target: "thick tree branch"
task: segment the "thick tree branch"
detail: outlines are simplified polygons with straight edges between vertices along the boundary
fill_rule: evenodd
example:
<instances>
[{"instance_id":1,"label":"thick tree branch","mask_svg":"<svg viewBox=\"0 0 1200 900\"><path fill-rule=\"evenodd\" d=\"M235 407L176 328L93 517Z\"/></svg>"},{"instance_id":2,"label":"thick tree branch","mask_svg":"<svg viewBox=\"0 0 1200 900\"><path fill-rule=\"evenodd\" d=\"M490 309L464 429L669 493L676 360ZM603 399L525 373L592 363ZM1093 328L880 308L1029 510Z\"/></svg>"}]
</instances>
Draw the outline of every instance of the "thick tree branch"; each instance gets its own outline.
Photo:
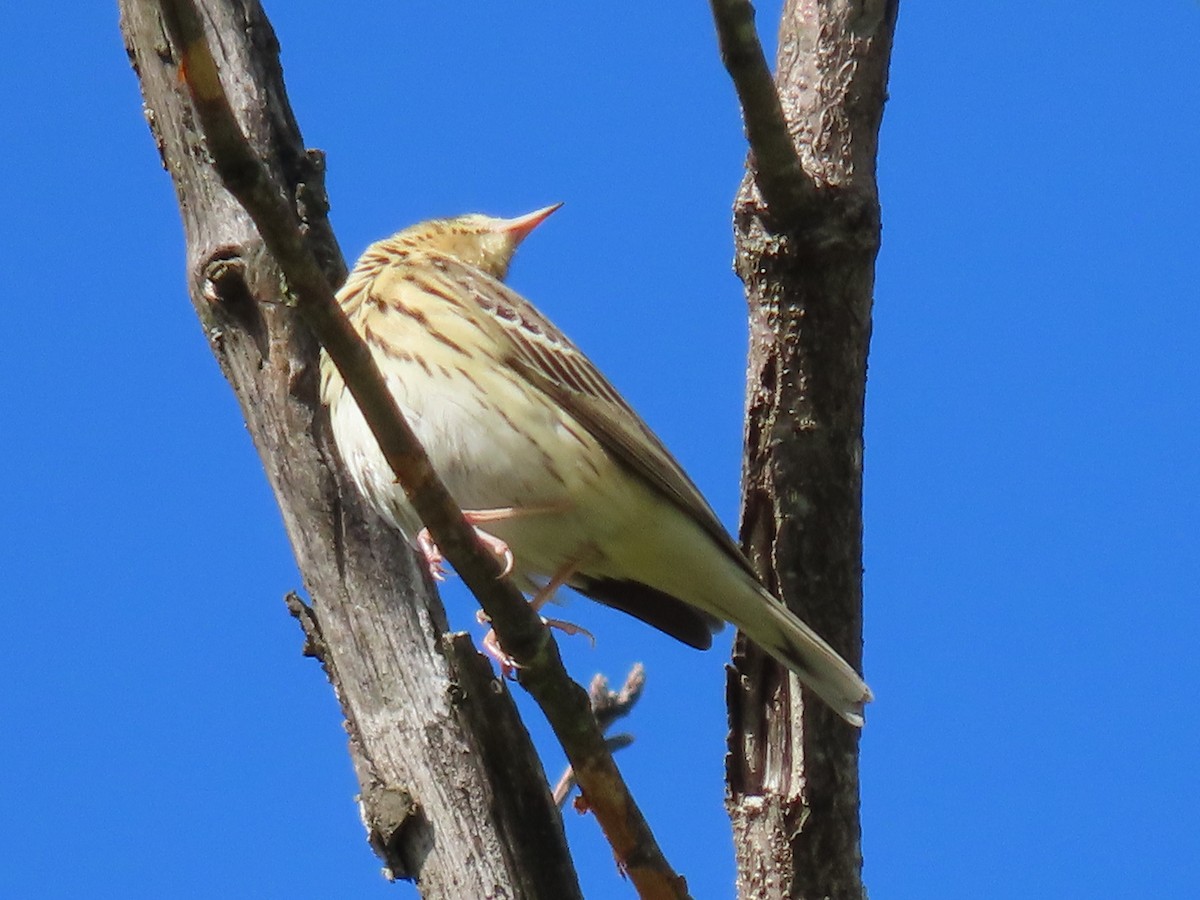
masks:
<instances>
[{"instance_id":1,"label":"thick tree branch","mask_svg":"<svg viewBox=\"0 0 1200 900\"><path fill-rule=\"evenodd\" d=\"M875 159L896 10L896 0L788 0L783 11L775 88L770 88L748 5L736 0L712 0L724 55L742 101L750 146L748 171L735 202L736 269L746 286L751 322L741 540L769 586L851 662L859 663L862 649L862 443L866 366L879 222ZM806 704L794 681L759 650L740 640L726 689L732 727L726 777L738 859L739 893L744 898L863 898L858 807L858 736L820 704ZM805 188L794 184L793 156L799 163ZM786 134L790 153L779 145Z\"/></svg>"},{"instance_id":2,"label":"thick tree branch","mask_svg":"<svg viewBox=\"0 0 1200 900\"><path fill-rule=\"evenodd\" d=\"M485 610L505 650L519 664L519 681L540 705L569 759L588 808L594 812L622 867L643 897L684 897L684 881L671 870L620 774L591 711L586 692L568 677L549 631L511 583L499 578L500 565L481 543L444 487L395 403L367 347L350 325L300 232L294 215L246 144L219 77L196 5L190 0L162 0L164 22L183 59L182 72L194 99L197 116L218 173L252 218L286 280L295 308L337 365L411 503L436 542Z\"/></svg>"},{"instance_id":3,"label":"thick tree branch","mask_svg":"<svg viewBox=\"0 0 1200 900\"><path fill-rule=\"evenodd\" d=\"M314 653L320 653L345 714L350 753L360 785L360 808L369 837L391 876L417 879L426 897L506 895L516 898L580 896L557 810L553 807L539 762L507 691L502 691L476 653L442 643L446 615L408 546L361 502L333 453L326 420L317 401L316 345L282 293L280 273L245 211L222 185L196 127L195 106L180 76L178 52L167 39L156 0L121 0L121 30L142 90L146 118L178 195L185 233L190 294L215 357L231 383L275 495L313 606L293 602ZM345 277L345 266L327 222L320 153L305 150L285 93L274 33L256 0L205 0L203 17L220 50L217 66L245 131L279 196L294 197L307 239L333 284ZM498 741L504 752L487 752Z\"/></svg>"}]
</instances>

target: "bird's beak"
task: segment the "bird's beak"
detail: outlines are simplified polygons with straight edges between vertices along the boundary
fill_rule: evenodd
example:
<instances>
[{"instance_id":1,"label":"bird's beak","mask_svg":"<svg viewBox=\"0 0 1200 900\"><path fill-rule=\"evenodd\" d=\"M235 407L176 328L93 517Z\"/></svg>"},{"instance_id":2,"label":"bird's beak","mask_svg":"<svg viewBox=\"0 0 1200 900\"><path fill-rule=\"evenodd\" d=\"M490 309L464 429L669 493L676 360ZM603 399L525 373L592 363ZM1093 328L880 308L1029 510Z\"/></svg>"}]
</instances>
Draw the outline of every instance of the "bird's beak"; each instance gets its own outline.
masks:
<instances>
[{"instance_id":1,"label":"bird's beak","mask_svg":"<svg viewBox=\"0 0 1200 900\"><path fill-rule=\"evenodd\" d=\"M519 217L500 220L496 223L495 230L510 236L514 245L524 240L532 230L563 205L559 202Z\"/></svg>"}]
</instances>

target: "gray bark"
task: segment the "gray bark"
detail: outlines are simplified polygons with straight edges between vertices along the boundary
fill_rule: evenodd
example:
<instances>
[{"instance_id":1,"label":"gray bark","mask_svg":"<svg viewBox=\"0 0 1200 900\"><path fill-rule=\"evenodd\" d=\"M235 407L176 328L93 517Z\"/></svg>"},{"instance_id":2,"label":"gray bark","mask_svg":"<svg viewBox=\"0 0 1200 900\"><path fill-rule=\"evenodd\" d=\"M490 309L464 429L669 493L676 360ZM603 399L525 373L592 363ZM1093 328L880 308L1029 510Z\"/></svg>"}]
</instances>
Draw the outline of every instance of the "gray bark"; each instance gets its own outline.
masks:
<instances>
[{"instance_id":1,"label":"gray bark","mask_svg":"<svg viewBox=\"0 0 1200 900\"><path fill-rule=\"evenodd\" d=\"M408 547L361 503L337 461L317 398L316 345L292 311L281 304L279 277L247 215L221 185L194 126L191 104L153 1L121 0L121 25L131 61L141 82L146 116L180 203L186 237L188 289L214 354L235 392L280 507L313 606L290 597L289 604L306 631L308 651L321 659L343 707L369 840L392 877L416 879L425 897L578 897L579 889L544 774L506 690L467 640L448 638L444 611ZM209 0L202 5L224 82L250 141L295 209L332 284L345 278L345 264L325 218L321 158L305 150L283 88L276 38L259 5L251 0Z\"/></svg>"},{"instance_id":2,"label":"gray bark","mask_svg":"<svg viewBox=\"0 0 1200 900\"><path fill-rule=\"evenodd\" d=\"M782 18L775 80L806 183L790 193L774 188L774 195L789 199L788 215L781 216L762 200L753 156L735 204L736 268L746 287L750 324L742 541L771 588L856 666L862 657L862 500L863 414L875 260L881 234L875 163L896 10L895 0L788 0ZM726 688L731 720L728 807L735 833L740 898L862 898L858 763L859 734L818 702L805 702L774 662L741 641Z\"/></svg>"}]
</instances>

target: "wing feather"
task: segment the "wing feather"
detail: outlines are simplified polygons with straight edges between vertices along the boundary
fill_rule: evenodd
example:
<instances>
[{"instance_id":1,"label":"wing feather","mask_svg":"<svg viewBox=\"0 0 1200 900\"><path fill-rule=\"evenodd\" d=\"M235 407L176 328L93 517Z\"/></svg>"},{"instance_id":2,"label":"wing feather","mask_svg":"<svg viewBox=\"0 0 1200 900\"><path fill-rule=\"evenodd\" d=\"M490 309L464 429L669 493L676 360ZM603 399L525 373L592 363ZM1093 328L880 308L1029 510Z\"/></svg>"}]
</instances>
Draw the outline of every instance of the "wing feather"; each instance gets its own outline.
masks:
<instances>
[{"instance_id":1,"label":"wing feather","mask_svg":"<svg viewBox=\"0 0 1200 900\"><path fill-rule=\"evenodd\" d=\"M455 288L471 297L483 312L485 321L482 325L492 331L498 343L509 351L507 361L529 382L557 402L605 447L616 459L644 478L650 485L688 515L695 519L735 561L753 575L749 564L698 489L660 441L592 362L555 326L528 301L502 283L452 257L430 254L430 264Z\"/></svg>"}]
</instances>

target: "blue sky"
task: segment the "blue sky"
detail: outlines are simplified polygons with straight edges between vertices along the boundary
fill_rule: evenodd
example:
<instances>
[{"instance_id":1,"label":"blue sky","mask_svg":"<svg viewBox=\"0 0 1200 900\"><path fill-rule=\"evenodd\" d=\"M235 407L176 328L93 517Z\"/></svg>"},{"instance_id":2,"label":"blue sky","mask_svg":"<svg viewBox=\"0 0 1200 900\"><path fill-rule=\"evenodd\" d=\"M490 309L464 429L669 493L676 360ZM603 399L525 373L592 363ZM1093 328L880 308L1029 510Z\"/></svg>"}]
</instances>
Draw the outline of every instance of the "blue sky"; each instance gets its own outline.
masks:
<instances>
[{"instance_id":1,"label":"blue sky","mask_svg":"<svg viewBox=\"0 0 1200 900\"><path fill-rule=\"evenodd\" d=\"M1200 850L1198 516L1200 96L1200 6L1196 2L1102 3L906 4L901 12L879 163L884 219L868 397L866 475L866 672L876 694L862 744L866 878L873 897L1190 897ZM0 897L415 897L412 888L385 884L363 839L337 706L280 599L300 582L274 504L236 408L183 294L182 237L171 184L159 166L117 31L114 3L14 6L0 72L8 107L4 296L7 310L0 560L6 677L0 698ZM745 341L743 299L731 270L730 204L745 152L735 99L718 60L706 5L399 4L270 3L293 101L308 143L328 151L333 219L347 257L412 220L474 210L511 216L561 199L567 203L524 247L510 278L591 354L680 457L728 524L736 521ZM722 664L728 641L702 655L580 599L568 611L600 639L565 641L568 664L581 680L648 662L648 692L631 724L639 741L619 758L666 850L700 899L731 897L732 857L722 805ZM588 897L626 896L593 821L568 813L568 829ZM562 763L535 711L523 704L553 779ZM451 620L472 629L471 600L449 592ZM759 20L770 43L778 7L761 4Z\"/></svg>"}]
</instances>

